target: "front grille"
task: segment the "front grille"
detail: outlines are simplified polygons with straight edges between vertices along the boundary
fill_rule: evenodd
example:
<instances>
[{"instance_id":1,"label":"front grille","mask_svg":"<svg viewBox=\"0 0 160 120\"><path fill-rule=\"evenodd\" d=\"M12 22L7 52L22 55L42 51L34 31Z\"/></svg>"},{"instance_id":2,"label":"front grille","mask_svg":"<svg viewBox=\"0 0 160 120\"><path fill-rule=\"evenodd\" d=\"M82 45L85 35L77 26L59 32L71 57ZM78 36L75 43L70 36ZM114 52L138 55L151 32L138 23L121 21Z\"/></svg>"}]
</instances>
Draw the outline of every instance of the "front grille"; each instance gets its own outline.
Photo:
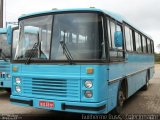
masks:
<instances>
[{"instance_id":1,"label":"front grille","mask_svg":"<svg viewBox=\"0 0 160 120\"><path fill-rule=\"evenodd\" d=\"M30 96L33 96L39 98L44 98L48 97L49 99L66 100L80 100L80 80L76 80L56 79L40 79L36 78L30 79L31 78L27 78L23 79L23 94Z\"/></svg>"}]
</instances>

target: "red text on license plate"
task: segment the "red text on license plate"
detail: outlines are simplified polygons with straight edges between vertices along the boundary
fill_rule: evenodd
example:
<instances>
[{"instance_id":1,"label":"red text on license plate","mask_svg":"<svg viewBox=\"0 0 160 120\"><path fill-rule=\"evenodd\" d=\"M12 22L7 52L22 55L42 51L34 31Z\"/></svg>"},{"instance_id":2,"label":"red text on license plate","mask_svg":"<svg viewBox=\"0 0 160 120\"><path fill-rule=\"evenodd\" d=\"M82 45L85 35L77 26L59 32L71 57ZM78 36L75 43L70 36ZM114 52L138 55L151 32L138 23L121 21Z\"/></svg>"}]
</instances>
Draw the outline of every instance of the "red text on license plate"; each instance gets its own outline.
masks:
<instances>
[{"instance_id":1,"label":"red text on license plate","mask_svg":"<svg viewBox=\"0 0 160 120\"><path fill-rule=\"evenodd\" d=\"M44 101L39 101L39 106L44 107L53 108L54 106L54 102Z\"/></svg>"}]
</instances>

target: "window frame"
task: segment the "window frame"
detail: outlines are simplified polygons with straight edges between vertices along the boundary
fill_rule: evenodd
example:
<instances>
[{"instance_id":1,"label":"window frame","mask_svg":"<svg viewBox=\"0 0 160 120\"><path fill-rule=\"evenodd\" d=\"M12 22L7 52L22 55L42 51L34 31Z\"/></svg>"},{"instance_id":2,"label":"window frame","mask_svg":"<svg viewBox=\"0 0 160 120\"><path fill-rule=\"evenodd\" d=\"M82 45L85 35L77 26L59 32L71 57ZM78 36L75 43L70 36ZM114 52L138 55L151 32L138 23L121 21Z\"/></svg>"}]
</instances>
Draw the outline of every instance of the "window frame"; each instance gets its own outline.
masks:
<instances>
[{"instance_id":1,"label":"window frame","mask_svg":"<svg viewBox=\"0 0 160 120\"><path fill-rule=\"evenodd\" d=\"M125 43L126 51L129 52L134 52L134 40L133 37L134 39L133 35L134 37L133 32L133 31L129 25L125 24L124 25L124 33ZM126 33L126 26L129 30L130 33L131 31L130 38L130 43L131 43L131 39L132 37L132 49L130 50L127 49L127 45L126 42L127 44ZM131 48L131 44L130 45ZM132 36L131 36L131 35L132 35Z\"/></svg>"},{"instance_id":2,"label":"window frame","mask_svg":"<svg viewBox=\"0 0 160 120\"><path fill-rule=\"evenodd\" d=\"M104 33L107 33L107 39L106 39L108 42L108 48L109 58L108 56L109 62L124 62L125 60L124 44L124 36L121 37L123 37L123 44L121 49L118 49L118 47L112 48L114 47L109 45L112 45L112 40L111 36L112 38L111 31L111 24L109 23L113 22L115 25L115 32L116 30L116 26L119 26L121 28L122 36L123 34L123 23L121 23L117 21L109 16L106 15L105 19L106 17L106 30L108 30ZM118 55L115 57L111 56L111 52L118 52L116 53L121 52L122 56L119 57Z\"/></svg>"},{"instance_id":3,"label":"window frame","mask_svg":"<svg viewBox=\"0 0 160 120\"><path fill-rule=\"evenodd\" d=\"M152 54L154 54L154 43L152 39L151 41L151 46Z\"/></svg>"},{"instance_id":4,"label":"window frame","mask_svg":"<svg viewBox=\"0 0 160 120\"><path fill-rule=\"evenodd\" d=\"M123 35L125 39L125 43L124 41L125 47L125 51L129 53L144 54L155 54L153 53L148 53L148 49L147 40L148 39L153 42L153 47L152 45L153 48L152 49L154 50L154 41L143 33L144 32L141 32L135 28L131 26L131 25L124 21L123 22L123 29L124 35ZM133 46L133 51L131 51L127 50L126 44L125 31L125 26L128 26L132 31ZM136 50L135 39L135 31L140 35L141 43L141 49L142 51L141 52L137 52ZM142 37L143 35L146 40L146 52L143 51L143 45L142 41Z\"/></svg>"},{"instance_id":5,"label":"window frame","mask_svg":"<svg viewBox=\"0 0 160 120\"><path fill-rule=\"evenodd\" d=\"M136 47L135 51L138 53L143 53L142 50L142 41L140 32L136 31L134 31L134 37L135 41L134 39L135 45L135 49ZM137 46L137 41L138 43L139 48L140 46L140 51L136 50L138 49ZM138 38L138 42L136 39L136 33L138 36L137 35Z\"/></svg>"},{"instance_id":6,"label":"window frame","mask_svg":"<svg viewBox=\"0 0 160 120\"><path fill-rule=\"evenodd\" d=\"M142 52L146 54L147 53L147 41L146 40L148 39L144 35L141 35L141 41L142 41ZM144 51L144 41L145 41L145 51ZM145 38L143 39L143 38ZM145 40L143 41L143 40Z\"/></svg>"},{"instance_id":7,"label":"window frame","mask_svg":"<svg viewBox=\"0 0 160 120\"><path fill-rule=\"evenodd\" d=\"M147 52L148 54L152 54L152 48L151 41L153 41L149 38L147 38ZM150 52L148 46L148 42L149 40Z\"/></svg>"},{"instance_id":8,"label":"window frame","mask_svg":"<svg viewBox=\"0 0 160 120\"><path fill-rule=\"evenodd\" d=\"M113 48L113 43L112 43L114 40L112 40L112 35L111 35L112 33L111 33L111 22L113 22L115 24L115 31L116 31L116 26L119 26L121 28L121 31L123 35L123 25L119 22L115 20L113 18L110 18L110 17L106 17L107 18L107 31L109 29L109 31L108 31L108 41L109 41L109 48L110 50L118 50L118 51L123 51L124 50L124 37L123 37L123 46L122 46L122 49L119 49L117 47ZM109 26L108 26L108 23L109 23ZM110 45L112 45L111 48ZM111 38L109 39L109 37ZM109 27L109 28L108 27ZM109 35L110 34L110 35ZM113 39L114 39L114 38Z\"/></svg>"}]
</instances>

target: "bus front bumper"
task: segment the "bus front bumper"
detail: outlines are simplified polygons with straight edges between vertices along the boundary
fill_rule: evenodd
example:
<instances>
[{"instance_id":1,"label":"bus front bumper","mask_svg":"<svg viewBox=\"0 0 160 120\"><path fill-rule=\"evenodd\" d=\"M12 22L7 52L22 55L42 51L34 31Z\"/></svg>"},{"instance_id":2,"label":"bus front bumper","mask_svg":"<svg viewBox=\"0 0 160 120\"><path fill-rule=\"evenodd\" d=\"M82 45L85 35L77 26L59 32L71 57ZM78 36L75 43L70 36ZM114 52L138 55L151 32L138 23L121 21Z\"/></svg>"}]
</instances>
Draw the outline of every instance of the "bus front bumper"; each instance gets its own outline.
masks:
<instances>
[{"instance_id":1,"label":"bus front bumper","mask_svg":"<svg viewBox=\"0 0 160 120\"><path fill-rule=\"evenodd\" d=\"M105 101L97 103L93 103L79 102L74 102L62 101L52 100L42 99L32 98L16 96L11 95L10 99L11 103L22 106L31 106L37 108L53 110L58 111L74 112L79 113L86 113L99 114L106 113L107 111L107 101ZM40 102L41 102L44 101L49 103L53 103L55 104L51 107L46 106L48 107L44 106L40 106Z\"/></svg>"}]
</instances>

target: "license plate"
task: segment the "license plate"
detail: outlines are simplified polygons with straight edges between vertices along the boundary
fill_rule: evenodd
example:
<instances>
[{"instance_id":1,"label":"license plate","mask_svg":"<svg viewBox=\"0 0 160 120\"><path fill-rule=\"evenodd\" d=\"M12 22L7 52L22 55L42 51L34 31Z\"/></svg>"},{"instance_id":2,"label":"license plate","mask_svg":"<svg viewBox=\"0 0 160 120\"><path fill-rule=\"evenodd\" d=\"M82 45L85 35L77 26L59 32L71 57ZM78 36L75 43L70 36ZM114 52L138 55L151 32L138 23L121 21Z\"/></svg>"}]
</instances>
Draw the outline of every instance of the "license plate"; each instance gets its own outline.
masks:
<instances>
[{"instance_id":1,"label":"license plate","mask_svg":"<svg viewBox=\"0 0 160 120\"><path fill-rule=\"evenodd\" d=\"M52 108L54 107L54 102L44 101L39 101L39 106L43 107Z\"/></svg>"}]
</instances>

